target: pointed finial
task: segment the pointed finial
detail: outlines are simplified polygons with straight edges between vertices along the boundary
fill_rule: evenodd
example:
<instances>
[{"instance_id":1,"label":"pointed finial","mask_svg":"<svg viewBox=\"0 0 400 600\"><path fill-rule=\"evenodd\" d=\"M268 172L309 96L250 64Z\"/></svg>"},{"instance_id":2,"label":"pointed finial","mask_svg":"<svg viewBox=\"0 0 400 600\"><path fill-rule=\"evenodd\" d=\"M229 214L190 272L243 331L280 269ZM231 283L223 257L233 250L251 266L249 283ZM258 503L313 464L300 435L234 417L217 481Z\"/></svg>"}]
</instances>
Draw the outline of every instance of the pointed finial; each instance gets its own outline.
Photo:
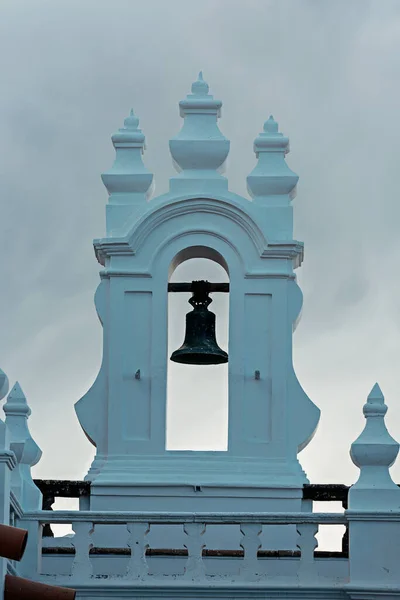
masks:
<instances>
[{"instance_id":1,"label":"pointed finial","mask_svg":"<svg viewBox=\"0 0 400 600\"><path fill-rule=\"evenodd\" d=\"M138 205L146 206L146 201L152 192L153 175L146 168L143 163L142 157L145 147L145 137L139 126L139 119L131 108L129 115L124 120L124 127L119 129L111 138L116 151L115 161L111 169L102 174L102 180L110 196L110 204L121 206ZM110 208L107 214L107 232L114 231L120 227L126 222L128 209Z\"/></svg>"},{"instance_id":2,"label":"pointed finial","mask_svg":"<svg viewBox=\"0 0 400 600\"><path fill-rule=\"evenodd\" d=\"M263 128L265 133L278 133L278 124L274 119L272 115L270 115L269 119L264 123L264 127Z\"/></svg>"},{"instance_id":3,"label":"pointed finial","mask_svg":"<svg viewBox=\"0 0 400 600\"><path fill-rule=\"evenodd\" d=\"M129 114L124 120L124 127L120 128L112 137L112 141L115 147L117 148L119 144L134 144L134 147L140 147L143 152L145 144L145 137L142 131L138 128L139 123L139 119L134 112L132 108Z\"/></svg>"},{"instance_id":4,"label":"pointed finial","mask_svg":"<svg viewBox=\"0 0 400 600\"><path fill-rule=\"evenodd\" d=\"M19 383L20 382L16 382L9 394L6 402L3 407L3 409L7 417L10 416L15 416L24 415L27 417L31 414L31 410L27 403L26 397Z\"/></svg>"},{"instance_id":5,"label":"pointed finial","mask_svg":"<svg viewBox=\"0 0 400 600\"><path fill-rule=\"evenodd\" d=\"M380 387L378 383L375 383L371 391L368 396L367 401L371 403L377 402L379 404L384 404L384 397Z\"/></svg>"},{"instance_id":6,"label":"pointed finial","mask_svg":"<svg viewBox=\"0 0 400 600\"><path fill-rule=\"evenodd\" d=\"M137 130L138 128L139 120L135 115L133 109L131 109L130 112L129 116L125 118L124 123L125 128L128 129L133 130Z\"/></svg>"},{"instance_id":7,"label":"pointed finial","mask_svg":"<svg viewBox=\"0 0 400 600\"><path fill-rule=\"evenodd\" d=\"M358 480L352 487L349 493L349 509L357 508L368 509L400 507L400 490L392 480L389 471L397 456L399 449L399 445L390 435L386 427L384 419L387 409L380 386L376 382L367 398L367 403L362 407L366 422L364 430L352 445L350 453L353 463L360 468L360 475Z\"/></svg>"},{"instance_id":8,"label":"pointed finial","mask_svg":"<svg viewBox=\"0 0 400 600\"><path fill-rule=\"evenodd\" d=\"M209 90L209 85L204 80L202 71L200 71L198 77L197 81L194 82L191 87L191 90L194 95L198 95L205 96L208 94Z\"/></svg>"},{"instance_id":9,"label":"pointed finial","mask_svg":"<svg viewBox=\"0 0 400 600\"><path fill-rule=\"evenodd\" d=\"M367 402L363 408L363 413L366 418L373 416L384 416L387 411L387 407L384 401L384 397L380 387L376 382L367 398Z\"/></svg>"},{"instance_id":10,"label":"pointed finial","mask_svg":"<svg viewBox=\"0 0 400 600\"><path fill-rule=\"evenodd\" d=\"M264 122L263 130L257 137L254 142L254 151L258 160L257 164L247 178L247 188L252 198L258 203L266 205L273 204L278 196L286 196L287 205L296 196L296 185L299 177L290 169L285 161L285 157L289 150L289 139L279 132L278 124L272 115Z\"/></svg>"},{"instance_id":11,"label":"pointed finial","mask_svg":"<svg viewBox=\"0 0 400 600\"><path fill-rule=\"evenodd\" d=\"M24 393L18 381L12 389L3 408L6 415L6 424L9 430L10 438L10 449L14 452L17 462L17 466L13 475L12 486L12 490L19 501L24 510L38 510L41 505L41 494L39 490L33 482L30 467L34 466L40 460L42 453L39 447L33 439L30 433L28 423L28 418L31 412Z\"/></svg>"}]
</instances>

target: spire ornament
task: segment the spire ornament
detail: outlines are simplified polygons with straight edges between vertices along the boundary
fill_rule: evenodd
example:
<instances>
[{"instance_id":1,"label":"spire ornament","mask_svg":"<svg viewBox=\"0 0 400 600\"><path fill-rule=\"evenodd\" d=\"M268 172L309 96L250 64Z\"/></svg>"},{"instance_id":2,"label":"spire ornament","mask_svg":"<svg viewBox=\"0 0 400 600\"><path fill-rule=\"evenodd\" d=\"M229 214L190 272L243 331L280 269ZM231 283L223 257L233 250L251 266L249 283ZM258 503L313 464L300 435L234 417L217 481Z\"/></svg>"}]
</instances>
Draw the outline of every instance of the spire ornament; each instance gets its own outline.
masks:
<instances>
[{"instance_id":1,"label":"spire ornament","mask_svg":"<svg viewBox=\"0 0 400 600\"><path fill-rule=\"evenodd\" d=\"M204 80L202 71L200 71L198 77L198 79L192 84L191 89L193 95L204 95L204 96L208 95L209 89L209 85Z\"/></svg>"},{"instance_id":2,"label":"spire ornament","mask_svg":"<svg viewBox=\"0 0 400 600\"><path fill-rule=\"evenodd\" d=\"M31 474L31 467L38 463L43 453L31 436L29 429L27 420L31 413L31 410L27 403L26 397L17 381L12 389L3 408L6 415L5 423L9 430L10 438L10 448L15 454L17 461L17 465L12 474L11 483L11 488L20 502L24 510L37 510L41 508L41 494L39 490L33 482Z\"/></svg>"},{"instance_id":3,"label":"spire ornament","mask_svg":"<svg viewBox=\"0 0 400 600\"><path fill-rule=\"evenodd\" d=\"M222 102L213 98L209 93L209 87L200 71L198 78L191 86L191 93L179 103L180 115L184 120L184 124L178 135L171 139L169 145L174 165L179 175L170 179L170 191L199 191L199 186L205 190L227 190L227 180L221 175L229 152L230 144L229 140L223 136L218 127L217 121L221 114Z\"/></svg>"},{"instance_id":4,"label":"spire ornament","mask_svg":"<svg viewBox=\"0 0 400 600\"><path fill-rule=\"evenodd\" d=\"M256 202L269 205L273 204L286 205L295 197L298 177L287 165L284 158L289 151L289 138L279 132L278 124L271 115L264 125L263 130L254 141L254 151L259 162L247 178L247 185L248 191L251 196Z\"/></svg>"},{"instance_id":5,"label":"spire ornament","mask_svg":"<svg viewBox=\"0 0 400 600\"><path fill-rule=\"evenodd\" d=\"M389 468L395 462L399 449L399 445L390 435L386 427L384 419L387 409L382 392L377 382L372 389L363 408L363 412L366 419L365 429L351 446L350 456L354 464L360 468L360 475L358 480L351 488L349 494L349 509L374 510L372 509L388 510L393 509L400 510L400 490L390 477Z\"/></svg>"},{"instance_id":6,"label":"spire ornament","mask_svg":"<svg viewBox=\"0 0 400 600\"><path fill-rule=\"evenodd\" d=\"M134 204L145 201L151 193L152 189L153 174L144 166L142 159L145 147L145 137L139 126L139 120L131 109L129 116L124 119L124 127L119 129L111 138L116 151L116 159L111 169L102 175L102 180L110 196L109 200L110 204Z\"/></svg>"}]
</instances>

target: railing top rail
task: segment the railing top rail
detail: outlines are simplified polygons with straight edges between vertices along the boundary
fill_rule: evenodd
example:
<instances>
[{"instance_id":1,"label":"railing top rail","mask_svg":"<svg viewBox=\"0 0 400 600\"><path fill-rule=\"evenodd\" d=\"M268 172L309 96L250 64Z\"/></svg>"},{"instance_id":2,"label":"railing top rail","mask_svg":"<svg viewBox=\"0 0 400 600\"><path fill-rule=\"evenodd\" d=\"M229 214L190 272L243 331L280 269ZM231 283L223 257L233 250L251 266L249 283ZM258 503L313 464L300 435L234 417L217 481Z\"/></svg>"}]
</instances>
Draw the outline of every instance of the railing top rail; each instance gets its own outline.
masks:
<instances>
[{"instance_id":1,"label":"railing top rail","mask_svg":"<svg viewBox=\"0 0 400 600\"><path fill-rule=\"evenodd\" d=\"M100 512L92 511L36 511L24 513L22 520L27 521L38 521L43 524L48 523L59 524L77 522L91 522L97 524L123 524L137 522L156 524L172 524L195 523L218 524L236 524L255 523L267 525L271 524L282 525L313 523L318 524L347 524L348 520L344 513L290 513L268 512L249 513L231 512L191 512L170 513L166 512L130 512L104 511Z\"/></svg>"}]
</instances>

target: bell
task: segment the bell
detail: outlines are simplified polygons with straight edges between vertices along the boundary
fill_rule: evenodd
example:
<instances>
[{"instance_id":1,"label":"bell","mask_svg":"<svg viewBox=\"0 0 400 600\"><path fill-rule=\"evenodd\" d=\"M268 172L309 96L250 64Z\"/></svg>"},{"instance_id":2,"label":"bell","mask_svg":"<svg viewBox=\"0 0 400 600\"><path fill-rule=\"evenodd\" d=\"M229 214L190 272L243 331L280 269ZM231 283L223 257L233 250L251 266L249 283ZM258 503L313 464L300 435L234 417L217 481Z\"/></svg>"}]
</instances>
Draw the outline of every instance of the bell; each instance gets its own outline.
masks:
<instances>
[{"instance_id":1,"label":"bell","mask_svg":"<svg viewBox=\"0 0 400 600\"><path fill-rule=\"evenodd\" d=\"M209 296L209 283L205 281L194 281L192 284L192 298L188 301L193 307L193 311L186 314L186 330L184 342L181 347L172 353L171 360L178 363L197 365L202 365L219 364L228 362L228 354L219 347L216 341L215 328L215 314L208 310L208 305L213 301Z\"/></svg>"}]
</instances>

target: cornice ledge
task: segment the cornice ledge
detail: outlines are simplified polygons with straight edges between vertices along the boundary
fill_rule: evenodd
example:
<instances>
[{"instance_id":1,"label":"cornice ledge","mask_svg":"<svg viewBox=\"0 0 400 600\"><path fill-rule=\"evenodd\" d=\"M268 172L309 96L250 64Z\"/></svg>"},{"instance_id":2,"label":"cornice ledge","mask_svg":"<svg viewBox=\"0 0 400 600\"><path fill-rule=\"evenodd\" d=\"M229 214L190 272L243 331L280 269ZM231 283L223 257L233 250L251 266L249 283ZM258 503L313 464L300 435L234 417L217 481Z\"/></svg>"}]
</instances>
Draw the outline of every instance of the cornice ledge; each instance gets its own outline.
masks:
<instances>
[{"instance_id":1,"label":"cornice ledge","mask_svg":"<svg viewBox=\"0 0 400 600\"><path fill-rule=\"evenodd\" d=\"M137 278L141 279L143 278L152 279L152 274L147 271L134 271L127 269L106 268L100 272L100 279L109 279L112 277L124 277Z\"/></svg>"},{"instance_id":2,"label":"cornice ledge","mask_svg":"<svg viewBox=\"0 0 400 600\"><path fill-rule=\"evenodd\" d=\"M245 273L245 278L250 280L255 279L288 279L295 280L297 276L292 272L276 271L266 272L249 272Z\"/></svg>"},{"instance_id":3,"label":"cornice ledge","mask_svg":"<svg viewBox=\"0 0 400 600\"><path fill-rule=\"evenodd\" d=\"M279 241L270 240L264 249L261 254L261 258L269 258L290 259L294 261L295 267L301 266L304 258L304 244L296 240L290 241Z\"/></svg>"},{"instance_id":4,"label":"cornice ledge","mask_svg":"<svg viewBox=\"0 0 400 600\"><path fill-rule=\"evenodd\" d=\"M103 266L105 266L105 259L111 256L122 255L127 256L135 254L128 240L124 237L120 238L102 238L93 240L93 244L96 257L99 263Z\"/></svg>"}]
</instances>

